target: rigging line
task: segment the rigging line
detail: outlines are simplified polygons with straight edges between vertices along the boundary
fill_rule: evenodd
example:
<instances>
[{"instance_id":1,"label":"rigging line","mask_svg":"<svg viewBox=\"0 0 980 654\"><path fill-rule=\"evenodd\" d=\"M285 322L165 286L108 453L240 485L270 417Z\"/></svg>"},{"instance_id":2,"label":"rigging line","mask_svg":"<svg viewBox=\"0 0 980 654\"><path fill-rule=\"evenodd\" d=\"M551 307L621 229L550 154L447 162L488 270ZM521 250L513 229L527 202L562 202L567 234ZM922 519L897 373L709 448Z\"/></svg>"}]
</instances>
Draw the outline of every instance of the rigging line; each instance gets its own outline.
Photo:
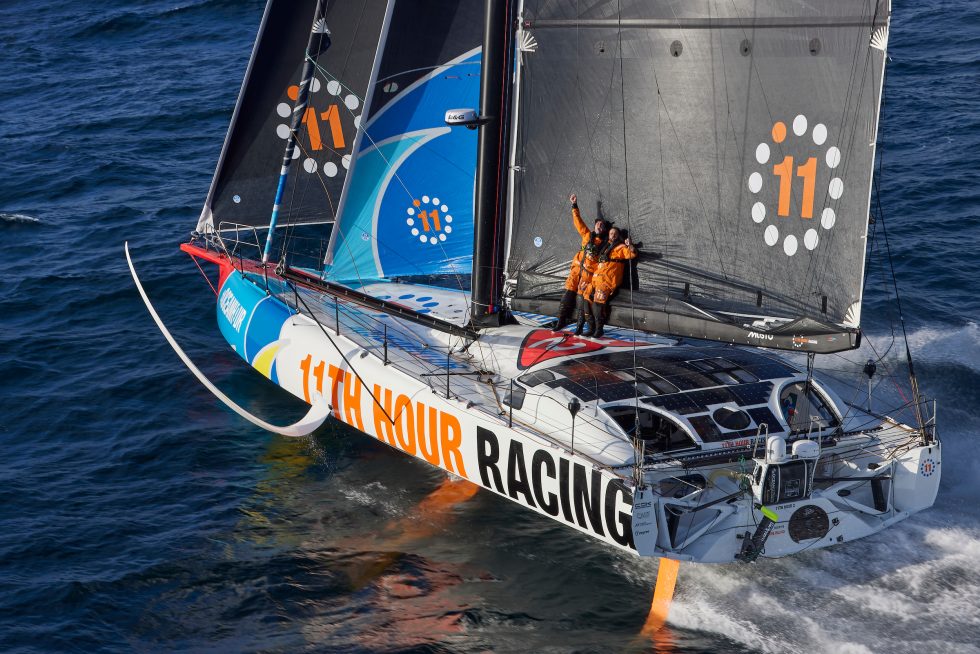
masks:
<instances>
[{"instance_id":1,"label":"rigging line","mask_svg":"<svg viewBox=\"0 0 980 654\"><path fill-rule=\"evenodd\" d=\"M858 124L857 116L859 112L859 106L852 109L851 103L857 87L857 97L853 101L859 105L869 67L873 69L872 58L872 51L866 39L871 35L864 33L861 29L856 29L850 74L843 102L837 131L841 138L841 144L847 143L853 146ZM816 285L817 275L822 273L825 277L829 272L830 266L818 266L815 258L811 258L807 271L802 280L804 285L801 289L800 295L805 297L807 280L811 281ZM859 58L863 45L865 53L865 62L860 85L856 85ZM845 139L845 129L849 113L854 113L854 118L849 137ZM839 238L832 230L829 234L824 234L824 238L831 244ZM823 195L823 206L828 206L829 185ZM851 165L851 156L848 160L843 162L845 173ZM835 200L834 205L839 208L840 202ZM849 153L853 148L847 147ZM863 17L867 16L866 12Z\"/></svg>"},{"instance_id":2,"label":"rigging line","mask_svg":"<svg viewBox=\"0 0 980 654\"><path fill-rule=\"evenodd\" d=\"M628 150L625 87L624 62L624 55L622 37L622 17L621 0L617 2L618 16L618 27L617 32L620 75L620 88L622 108L623 150L627 228L632 238L632 230L629 191ZM632 265L631 260L622 265L627 269L623 272L629 275L632 348L634 407L634 427L635 433L633 437L635 451L634 456L638 460L636 465L642 465L642 458L638 456L639 452L636 442L640 437L639 432L640 419L639 414L639 398L637 372L637 346L635 314L635 303ZM601 307L598 311L603 312L606 307ZM610 157L612 148L610 146Z\"/></svg>"},{"instance_id":3,"label":"rigging line","mask_svg":"<svg viewBox=\"0 0 980 654\"><path fill-rule=\"evenodd\" d=\"M337 211L327 186L322 177L318 169L316 175L324 193L327 197L327 202L330 206L330 211L336 220ZM295 135L296 139L296 144L308 159L315 159L300 138L300 133L297 131ZM335 154L341 157L340 151L334 149L326 145L326 149ZM295 185L293 185L293 193L296 191Z\"/></svg>"},{"instance_id":4,"label":"rigging line","mask_svg":"<svg viewBox=\"0 0 980 654\"><path fill-rule=\"evenodd\" d=\"M342 311L347 318L369 331L373 326L376 330L378 324L388 328L389 333L419 345L424 349L430 348L431 342L424 339L419 335L411 330L400 328L398 323L389 323L377 317L372 318L366 313L360 310L354 310L350 307L342 304ZM430 373L440 371L443 367L431 363L410 350L404 348L396 343L392 343L395 349L402 351L413 359ZM325 305L323 309L330 310ZM368 320L373 320L373 324Z\"/></svg>"},{"instance_id":5,"label":"rigging line","mask_svg":"<svg viewBox=\"0 0 980 654\"><path fill-rule=\"evenodd\" d=\"M884 211L881 199L880 187L883 174L883 159L885 151L884 142L878 146L878 169L872 180L872 185L877 213L877 219L874 224L874 233L876 237L878 221L881 222L883 235L887 247L887 235L884 222ZM892 340L885 354L889 352L897 340L893 316L890 326ZM887 278L883 264L879 259L883 284L887 287ZM885 105L882 97L879 112L879 123L884 117L884 111ZM895 290L900 317L901 313L900 299L898 295L897 284ZM905 336L906 349L908 347L907 334ZM890 250L887 258L891 264ZM892 268L892 280L895 281L894 272ZM884 75L884 61L882 70ZM904 335L904 321L902 325ZM879 247L879 257L881 256Z\"/></svg>"},{"instance_id":6,"label":"rigging line","mask_svg":"<svg viewBox=\"0 0 980 654\"><path fill-rule=\"evenodd\" d=\"M284 280L285 284L292 288L298 301L302 303L310 318L316 323L320 330L338 353L351 371L359 381L364 389L368 389L368 394L390 423L394 423L394 419L392 418L373 392L364 381L344 353L336 343L329 335L327 331L319 320L315 318L313 313L302 297L297 287L293 285L290 281Z\"/></svg>"},{"instance_id":7,"label":"rigging line","mask_svg":"<svg viewBox=\"0 0 980 654\"><path fill-rule=\"evenodd\" d=\"M294 234L295 225L291 222L287 222L281 241L280 252L280 262L286 256L288 247ZM318 169L315 177L320 183L326 196L331 213L336 221L336 212L331 195ZM290 186L290 204L295 206L296 197L299 192L299 185L294 177L293 183ZM295 136L295 142L299 149L308 159L313 158L302 142L298 133ZM305 199L308 190L308 185L303 184L303 198Z\"/></svg>"},{"instance_id":8,"label":"rigging line","mask_svg":"<svg viewBox=\"0 0 980 654\"><path fill-rule=\"evenodd\" d=\"M908 364L910 381L912 388L916 417L920 429L924 429L920 405L921 399L914 370L913 361L908 338L895 271L884 217L884 212L880 213L882 232L884 239L888 262L895 294L900 323L902 330ZM880 202L880 195L878 201Z\"/></svg>"},{"instance_id":9,"label":"rigging line","mask_svg":"<svg viewBox=\"0 0 980 654\"><path fill-rule=\"evenodd\" d=\"M393 168L393 164L381 151L376 142L367 130L365 120L365 125L360 128L374 147L379 156L385 163L386 170ZM392 172L392 176L405 191L411 200L415 200L414 196L399 175L396 168ZM454 264L450 273L455 278L457 289L465 294L461 274ZM442 254L444 259L448 261L449 257L441 242L437 242L437 246ZM338 239L344 241L344 245L348 250L350 256L350 248L346 243L346 234L338 233ZM412 264L420 274L426 274L419 266ZM378 243L382 243L373 233L370 237ZM406 257L399 254L399 257L406 262L411 261ZM450 161L444 157L439 154L439 158ZM462 168L454 164L455 167L464 172ZM351 257L356 272L356 264ZM359 281L363 282L358 271ZM351 160L353 160L354 153L351 153ZM396 251L392 248L386 248L392 251ZM354 112L348 108L349 113Z\"/></svg>"},{"instance_id":10,"label":"rigging line","mask_svg":"<svg viewBox=\"0 0 980 654\"><path fill-rule=\"evenodd\" d=\"M359 128L368 139L374 147L379 156L385 163L386 170L393 168L393 164L381 151L376 142L368 131L365 125ZM392 170L392 178L396 180L403 189L410 199L414 201L415 197L398 174L397 170ZM456 270L454 265L453 271L457 284L459 291L465 292L460 274ZM337 238L343 242L348 251L350 257L350 248L346 243L347 234L339 232ZM450 259L441 243L437 244L445 259ZM355 272L358 276L359 282L363 283L353 258L351 256L351 261L355 268ZM415 266L421 275L425 273L420 267ZM379 243L382 242L374 235L370 236ZM353 110L345 106L349 113L353 114ZM407 257L401 257L405 261L409 261ZM355 153L351 153L351 161Z\"/></svg>"},{"instance_id":11,"label":"rigging line","mask_svg":"<svg viewBox=\"0 0 980 654\"><path fill-rule=\"evenodd\" d=\"M285 258L287 245L292 234L292 230L287 227L281 246L280 253L280 261ZM308 61L312 63L314 67L311 76L311 82L316 79L316 72L320 67L314 57L311 56L308 48L304 54L304 61ZM328 40L327 48L329 48L329 30L320 33L317 42L317 53L323 53L322 47L324 39ZM366 12L366 5L362 5L362 10L358 16L353 32L355 36ZM352 48L349 48L346 53L346 57L341 68L342 71L346 71L352 52ZM297 186L294 181L291 195L294 200L298 191ZM331 199L329 193L327 193L328 201L331 205L331 211L336 219L336 213L333 208ZM298 132L294 137L296 141L300 141ZM308 153L301 145L301 148L304 152L309 157ZM324 12L323 19L326 22L326 12ZM308 109L304 109L304 116ZM306 191L304 187L304 196Z\"/></svg>"},{"instance_id":12,"label":"rigging line","mask_svg":"<svg viewBox=\"0 0 980 654\"><path fill-rule=\"evenodd\" d=\"M424 349L430 346L430 342L425 340L419 335L410 330L399 329L397 325L393 325L391 330L394 334L403 336L410 341L416 341ZM337 296L328 291L320 293L316 291L308 291L318 297L332 296L336 298ZM349 316L354 315L350 309L345 306L344 312ZM382 321L378 318L373 319L380 324L389 325L389 323ZM283 295L282 299L288 305L288 296ZM331 308L325 305L321 305L326 312ZM361 315L368 316L369 314L361 312ZM407 352L411 356L415 356L412 352Z\"/></svg>"},{"instance_id":13,"label":"rigging line","mask_svg":"<svg viewBox=\"0 0 980 654\"><path fill-rule=\"evenodd\" d=\"M358 16L357 21L352 32L356 40L356 35L367 11L368 2L364 2L362 5L362 10ZM345 59L341 67L342 74L347 72L354 48L350 47L347 51ZM366 106L363 111L369 111ZM370 74L368 76L370 79Z\"/></svg>"},{"instance_id":14,"label":"rigging line","mask_svg":"<svg viewBox=\"0 0 980 654\"><path fill-rule=\"evenodd\" d=\"M739 157L738 135L734 122L729 84L728 72L724 44L724 33L718 32L719 52L721 56L721 69L723 82L725 105L725 114L722 120L724 130L719 129L716 139L721 133L725 134L723 150L718 160L719 164L718 171L718 204L720 216L722 211L721 172L722 165L729 155L729 144L734 143L733 157ZM745 230L743 221L734 221L735 235L735 242L740 242L741 235ZM768 295L768 289L765 285L768 280L764 276L761 282L763 291ZM730 132L731 139L727 138ZM742 196L740 191L739 201Z\"/></svg>"},{"instance_id":15,"label":"rigging line","mask_svg":"<svg viewBox=\"0 0 980 654\"><path fill-rule=\"evenodd\" d=\"M715 31L709 27L708 37L709 41L709 59L711 63L711 88L714 147L717 211L718 216L722 216L722 185L721 181L722 171L722 159L719 146L719 138L721 131L718 119L717 102L718 89L717 91L715 48ZM724 47L719 47L718 52L721 59L721 67L724 72L725 60ZM742 221L735 221L736 233L735 243L739 242L738 237ZM709 26L713 23L710 3L707 7ZM723 36L719 33L719 38Z\"/></svg>"},{"instance_id":16,"label":"rigging line","mask_svg":"<svg viewBox=\"0 0 980 654\"><path fill-rule=\"evenodd\" d=\"M432 342L423 338L423 337L412 330L400 327L401 323L396 322L392 323L387 322L378 317L371 318L369 313L359 309L354 310L347 306L345 310L348 316L354 316L359 315L364 316L361 325L369 326L366 321L370 319L379 324L387 326L389 332L402 337L409 341L421 346L422 349L426 349L431 348ZM428 362L423 359L418 359L425 365L435 365ZM405 350L410 356L418 358L412 351ZM441 365L431 368L431 370L437 370L441 369ZM331 308L324 305L325 311ZM329 295L329 293L324 293L321 295ZM401 347L396 344L395 347Z\"/></svg>"},{"instance_id":17,"label":"rigging line","mask_svg":"<svg viewBox=\"0 0 980 654\"><path fill-rule=\"evenodd\" d=\"M381 83L395 78L400 76L418 72L436 70L445 66L445 64L439 64L437 65L420 67L416 68L399 71L391 74L383 78L378 78L377 83ZM476 61L463 61L453 64L454 67L464 65L480 66L482 62Z\"/></svg>"}]
</instances>

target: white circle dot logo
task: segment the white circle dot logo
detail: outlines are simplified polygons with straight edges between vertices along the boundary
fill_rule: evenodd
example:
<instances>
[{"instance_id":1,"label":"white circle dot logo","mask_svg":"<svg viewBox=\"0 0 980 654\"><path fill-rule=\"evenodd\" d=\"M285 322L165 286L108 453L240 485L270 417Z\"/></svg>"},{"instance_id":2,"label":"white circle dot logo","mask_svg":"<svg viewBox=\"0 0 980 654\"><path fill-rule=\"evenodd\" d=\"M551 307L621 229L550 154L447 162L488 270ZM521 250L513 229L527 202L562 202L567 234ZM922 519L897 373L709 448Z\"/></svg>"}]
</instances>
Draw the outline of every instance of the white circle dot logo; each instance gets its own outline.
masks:
<instances>
[{"instance_id":1,"label":"white circle dot logo","mask_svg":"<svg viewBox=\"0 0 980 654\"><path fill-rule=\"evenodd\" d=\"M813 134L813 140L814 144L818 145L822 145L826 140L828 134L826 126L822 124L819 124L814 127Z\"/></svg>"},{"instance_id":2,"label":"white circle dot logo","mask_svg":"<svg viewBox=\"0 0 980 654\"><path fill-rule=\"evenodd\" d=\"M821 241L820 230L828 231L834 227L837 219L836 206L824 206L840 199L846 193L841 169L842 153L832 140L826 123L813 121L804 114L798 114L789 121L777 120L772 126L769 139L757 144L753 150L754 160L746 179L747 190L755 197L750 200L750 216L753 222L761 227L763 241L771 248L781 242L783 255L791 257L800 252L815 252Z\"/></svg>"},{"instance_id":3,"label":"white circle dot logo","mask_svg":"<svg viewBox=\"0 0 980 654\"><path fill-rule=\"evenodd\" d=\"M823 210L821 217L821 226L825 229L829 230L833 227L836 221L836 214L833 209L828 207Z\"/></svg>"},{"instance_id":4,"label":"white circle dot logo","mask_svg":"<svg viewBox=\"0 0 980 654\"><path fill-rule=\"evenodd\" d=\"M827 150L826 157L826 163L829 168L835 168L839 165L841 156L840 150L836 147L832 147Z\"/></svg>"},{"instance_id":5,"label":"white circle dot logo","mask_svg":"<svg viewBox=\"0 0 980 654\"><path fill-rule=\"evenodd\" d=\"M448 213L449 207L438 198L424 195L419 199L412 200L412 206L406 207L406 223L410 230L412 237L418 238L420 243L431 245L437 245L445 242L452 231L453 216Z\"/></svg>"},{"instance_id":6,"label":"white circle dot logo","mask_svg":"<svg viewBox=\"0 0 980 654\"><path fill-rule=\"evenodd\" d=\"M793 123L793 131L795 135L800 136L806 133L807 129L807 121L806 117L802 115L795 116Z\"/></svg>"},{"instance_id":7,"label":"white circle dot logo","mask_svg":"<svg viewBox=\"0 0 980 654\"><path fill-rule=\"evenodd\" d=\"M303 158L302 170L311 174L323 173L328 178L336 177L341 168L350 169L350 151L357 131L360 127L360 115L356 113L362 106L362 101L336 80L330 80L323 84L315 76L310 83L308 100L297 130L297 141L293 153L293 159ZM287 100L276 105L276 113L284 122L276 124L276 135L283 140L289 139L291 122L294 118L293 108L299 97L299 85L290 85L286 91Z\"/></svg>"}]
</instances>

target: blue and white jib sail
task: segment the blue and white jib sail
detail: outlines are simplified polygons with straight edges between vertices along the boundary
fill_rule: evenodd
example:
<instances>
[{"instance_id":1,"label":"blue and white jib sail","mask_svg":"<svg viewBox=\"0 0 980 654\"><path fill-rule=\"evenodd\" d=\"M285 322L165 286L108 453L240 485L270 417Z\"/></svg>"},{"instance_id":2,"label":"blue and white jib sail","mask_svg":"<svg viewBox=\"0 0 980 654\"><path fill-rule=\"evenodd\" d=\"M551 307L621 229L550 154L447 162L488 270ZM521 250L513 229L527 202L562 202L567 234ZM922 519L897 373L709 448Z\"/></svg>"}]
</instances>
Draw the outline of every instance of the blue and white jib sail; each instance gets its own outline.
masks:
<instances>
[{"instance_id":1,"label":"blue and white jib sail","mask_svg":"<svg viewBox=\"0 0 980 654\"><path fill-rule=\"evenodd\" d=\"M376 81L368 99L370 118L362 124L356 152L326 259L327 277L356 287L383 278L452 274L468 276L471 272L473 244L473 195L477 139L477 131L447 127L443 119L447 108L476 106L479 98L482 3L478 0L454 1L397 2L382 51Z\"/></svg>"}]
</instances>

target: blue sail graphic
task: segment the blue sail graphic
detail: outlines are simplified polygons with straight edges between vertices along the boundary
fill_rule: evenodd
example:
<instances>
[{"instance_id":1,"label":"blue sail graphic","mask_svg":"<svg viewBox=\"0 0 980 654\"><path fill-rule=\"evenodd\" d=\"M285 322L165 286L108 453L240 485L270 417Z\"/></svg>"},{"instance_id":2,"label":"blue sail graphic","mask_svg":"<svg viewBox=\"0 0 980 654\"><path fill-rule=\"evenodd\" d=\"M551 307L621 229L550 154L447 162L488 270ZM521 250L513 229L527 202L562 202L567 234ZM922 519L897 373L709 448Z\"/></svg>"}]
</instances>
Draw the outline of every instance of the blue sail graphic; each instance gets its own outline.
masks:
<instances>
[{"instance_id":1,"label":"blue sail graphic","mask_svg":"<svg viewBox=\"0 0 980 654\"><path fill-rule=\"evenodd\" d=\"M354 165L341 218L335 226L325 275L333 280L357 286L383 278L416 275L451 274L469 275L472 266L473 232L473 193L476 161L477 131L446 126L443 119L447 109L478 105L480 52L478 47L438 67L400 92L368 121Z\"/></svg>"}]
</instances>

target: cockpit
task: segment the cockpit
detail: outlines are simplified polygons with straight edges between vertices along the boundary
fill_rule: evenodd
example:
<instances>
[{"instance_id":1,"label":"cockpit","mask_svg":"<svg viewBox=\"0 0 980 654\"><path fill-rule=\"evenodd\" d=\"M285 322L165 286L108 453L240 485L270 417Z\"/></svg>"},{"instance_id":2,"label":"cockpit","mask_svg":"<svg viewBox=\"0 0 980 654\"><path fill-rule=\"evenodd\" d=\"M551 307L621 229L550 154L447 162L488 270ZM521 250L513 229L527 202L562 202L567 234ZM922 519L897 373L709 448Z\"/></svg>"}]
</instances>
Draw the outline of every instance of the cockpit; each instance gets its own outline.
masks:
<instances>
[{"instance_id":1,"label":"cockpit","mask_svg":"<svg viewBox=\"0 0 980 654\"><path fill-rule=\"evenodd\" d=\"M761 434L788 433L811 433L837 427L839 422L830 405L814 384L799 381L799 372L778 359L759 353L723 346L682 346L643 348L632 351L612 351L570 359L526 373L517 380L528 392L563 389L584 403L594 402L630 437L637 436L646 443L647 453L679 452L711 445L715 447L735 446ZM778 387L778 403L774 396Z\"/></svg>"}]
</instances>

